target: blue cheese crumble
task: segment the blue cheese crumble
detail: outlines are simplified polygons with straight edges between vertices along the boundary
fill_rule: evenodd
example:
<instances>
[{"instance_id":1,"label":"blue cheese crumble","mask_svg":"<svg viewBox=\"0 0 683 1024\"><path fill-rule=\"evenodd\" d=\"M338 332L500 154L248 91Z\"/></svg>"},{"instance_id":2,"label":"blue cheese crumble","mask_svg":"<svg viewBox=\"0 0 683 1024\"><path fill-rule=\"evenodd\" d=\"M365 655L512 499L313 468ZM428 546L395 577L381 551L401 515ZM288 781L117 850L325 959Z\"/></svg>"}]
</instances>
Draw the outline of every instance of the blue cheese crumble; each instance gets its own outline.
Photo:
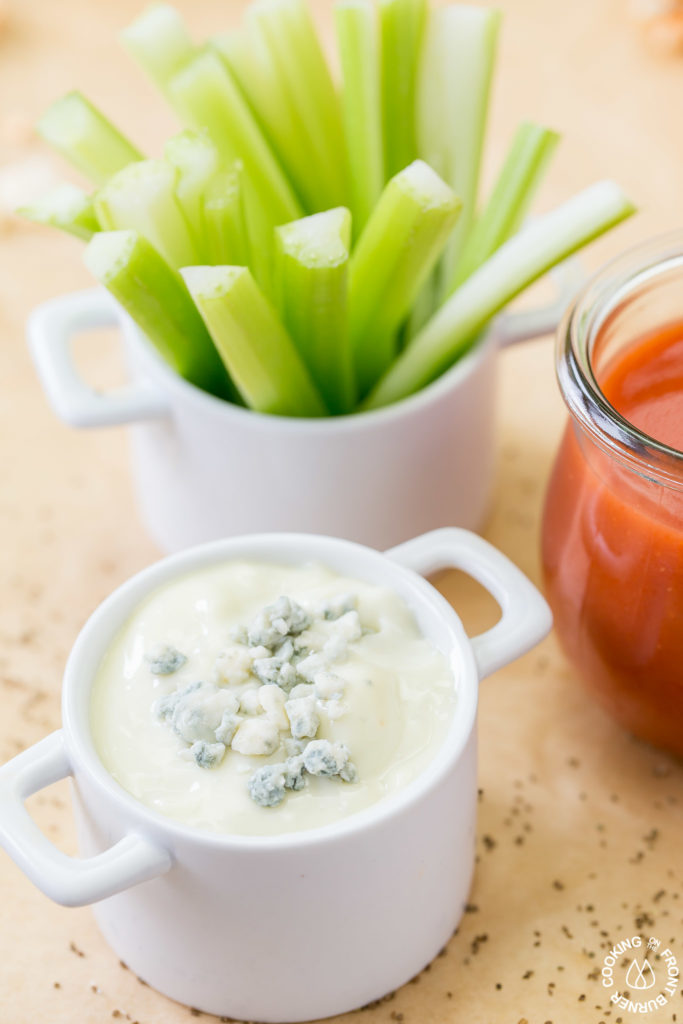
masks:
<instances>
[{"instance_id":1,"label":"blue cheese crumble","mask_svg":"<svg viewBox=\"0 0 683 1024\"><path fill-rule=\"evenodd\" d=\"M213 768L221 762L226 752L226 747L222 742L212 743L208 743L200 740L192 744L188 751L181 752L190 755L198 766L202 768Z\"/></svg>"},{"instance_id":2,"label":"blue cheese crumble","mask_svg":"<svg viewBox=\"0 0 683 1024\"><path fill-rule=\"evenodd\" d=\"M282 596L274 603L263 609L249 625L247 633L248 642L250 646L264 646L272 649L278 646L286 637L299 635L311 625L311 617L299 604L288 597Z\"/></svg>"},{"instance_id":3,"label":"blue cheese crumble","mask_svg":"<svg viewBox=\"0 0 683 1024\"><path fill-rule=\"evenodd\" d=\"M298 739L315 736L321 723L316 707L315 696L305 696L288 700L284 706L289 723L292 737Z\"/></svg>"},{"instance_id":4,"label":"blue cheese crumble","mask_svg":"<svg viewBox=\"0 0 683 1024\"><path fill-rule=\"evenodd\" d=\"M312 775L319 776L328 776L341 775L350 760L349 753L344 744L331 742L326 740L315 740L308 744L303 753L304 768Z\"/></svg>"},{"instance_id":5,"label":"blue cheese crumble","mask_svg":"<svg viewBox=\"0 0 683 1024\"><path fill-rule=\"evenodd\" d=\"M254 802L263 807L271 807L276 806L284 800L285 794L285 773L283 764L264 765L255 771L250 778L248 784L249 793Z\"/></svg>"},{"instance_id":6,"label":"blue cheese crumble","mask_svg":"<svg viewBox=\"0 0 683 1024\"><path fill-rule=\"evenodd\" d=\"M364 635L354 596L346 594L310 611L285 595L261 610L248 626L239 626L231 631L231 644L216 657L213 681L194 681L158 698L153 709L157 718L168 725L184 745L178 754L206 771L220 765L229 749L246 757L270 757L281 750L287 759L258 767L250 776L246 786L253 802L264 808L278 806L289 791L300 791L306 786L306 775L356 782L358 774L345 745L318 738L322 710L333 720L343 714L344 680L330 667L347 659L349 646ZM166 647L147 658L151 673L160 676L171 675L186 664L188 658L173 647Z\"/></svg>"},{"instance_id":7,"label":"blue cheese crumble","mask_svg":"<svg viewBox=\"0 0 683 1024\"><path fill-rule=\"evenodd\" d=\"M295 791L303 789L305 785L305 774L330 777L337 776L344 782L357 782L357 773L345 745L324 740L316 740L307 744L302 754L289 757L286 762L266 765L256 770L249 779L248 788L253 801L263 807L275 807L284 800L287 789Z\"/></svg>"},{"instance_id":8,"label":"blue cheese crumble","mask_svg":"<svg viewBox=\"0 0 683 1024\"><path fill-rule=\"evenodd\" d=\"M165 676L173 674L185 665L187 661L187 656L172 646L165 646L146 656L151 671L153 675Z\"/></svg>"}]
</instances>

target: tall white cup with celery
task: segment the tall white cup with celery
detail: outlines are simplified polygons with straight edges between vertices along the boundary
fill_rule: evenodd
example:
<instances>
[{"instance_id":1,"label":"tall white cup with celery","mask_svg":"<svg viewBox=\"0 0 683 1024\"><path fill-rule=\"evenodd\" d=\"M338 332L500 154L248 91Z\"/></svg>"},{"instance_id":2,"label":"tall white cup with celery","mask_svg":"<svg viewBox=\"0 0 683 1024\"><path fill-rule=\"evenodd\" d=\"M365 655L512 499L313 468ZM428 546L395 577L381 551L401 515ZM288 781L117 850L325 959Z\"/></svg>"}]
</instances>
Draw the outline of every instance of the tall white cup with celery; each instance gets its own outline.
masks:
<instances>
[{"instance_id":1,"label":"tall white cup with celery","mask_svg":"<svg viewBox=\"0 0 683 1024\"><path fill-rule=\"evenodd\" d=\"M506 305L532 282L632 212L633 206L614 182L594 184L527 226L523 222L559 137L549 129L525 121L517 128L490 194L480 197L479 182L500 15L484 8L455 5L431 10L426 0L337 0L333 11L341 79L335 81L304 0L255 0L239 27L197 44L173 7L147 9L123 34L123 42L186 126L157 158L148 156L83 95L74 91L56 102L41 119L38 131L95 186L91 193L67 183L22 212L33 220L59 227L87 243L84 260L104 290L56 301L38 310L29 324L33 353L48 395L60 416L77 426L133 422L134 465L144 519L161 546L171 548L246 530L296 529L337 534L380 546L444 524L480 525L492 482L494 353L500 343L553 328L563 301L525 319L499 317ZM122 393L94 395L71 363L69 337L79 329L113 318L121 322L132 374L131 386Z\"/></svg>"}]
</instances>

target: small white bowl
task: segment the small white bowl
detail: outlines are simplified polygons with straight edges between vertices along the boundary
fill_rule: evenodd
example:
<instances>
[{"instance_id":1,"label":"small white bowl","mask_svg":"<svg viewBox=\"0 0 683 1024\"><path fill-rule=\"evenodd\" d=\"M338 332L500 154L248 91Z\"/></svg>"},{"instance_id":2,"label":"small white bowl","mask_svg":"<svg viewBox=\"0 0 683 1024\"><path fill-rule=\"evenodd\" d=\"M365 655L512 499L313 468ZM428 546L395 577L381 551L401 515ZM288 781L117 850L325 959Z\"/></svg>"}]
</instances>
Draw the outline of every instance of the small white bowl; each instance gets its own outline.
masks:
<instances>
[{"instance_id":1,"label":"small white bowl","mask_svg":"<svg viewBox=\"0 0 683 1024\"><path fill-rule=\"evenodd\" d=\"M473 871L476 803L476 716L478 681L536 644L551 627L550 611L540 594L511 562L478 536L448 528L423 536L383 554L350 542L325 537L289 534L250 536L207 544L155 563L118 588L87 621L70 655L63 684L63 727L0 768L0 844L43 892L65 906L93 903L100 929L119 957L146 982L172 998L210 1013L248 1020L294 1022L340 1014L387 994L421 970L448 940L463 913ZM426 770L404 789L331 826L272 837L228 836L186 827L149 809L122 789L105 770L93 746L89 723L90 691L100 660L135 607L150 592L175 577L225 560L245 558L294 564L315 560L345 574L393 588L411 607L422 633L450 659L458 699L447 739ZM452 607L419 574L456 566L480 581L500 603L503 617L492 629L470 641ZM82 859L68 857L56 849L31 820L23 805L29 795L69 774L73 779L73 795Z\"/></svg>"},{"instance_id":2,"label":"small white bowl","mask_svg":"<svg viewBox=\"0 0 683 1024\"><path fill-rule=\"evenodd\" d=\"M339 536L381 548L441 526L456 525L472 529L480 527L489 502L494 470L495 358L500 346L553 331L575 286L575 274L564 272L559 298L548 307L499 317L473 350L436 381L413 396L383 409L349 416L306 419L262 415L217 399L189 384L172 371L141 332L103 289L65 295L34 310L27 330L33 358L48 400L59 417L74 427L92 427L131 423L133 470L142 520L160 548L171 551L226 536L273 530L310 532ZM118 323L122 327L132 384L118 392L96 393L83 382L72 360L70 341L80 331Z\"/></svg>"}]
</instances>

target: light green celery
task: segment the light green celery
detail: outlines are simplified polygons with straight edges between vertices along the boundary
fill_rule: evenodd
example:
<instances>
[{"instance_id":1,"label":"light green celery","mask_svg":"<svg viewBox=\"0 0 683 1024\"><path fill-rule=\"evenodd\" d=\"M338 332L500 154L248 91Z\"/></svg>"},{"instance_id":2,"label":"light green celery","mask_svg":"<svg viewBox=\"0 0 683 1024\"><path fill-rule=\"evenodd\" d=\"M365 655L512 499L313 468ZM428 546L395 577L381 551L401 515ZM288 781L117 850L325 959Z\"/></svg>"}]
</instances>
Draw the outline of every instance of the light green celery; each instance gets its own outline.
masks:
<instances>
[{"instance_id":1,"label":"light green celery","mask_svg":"<svg viewBox=\"0 0 683 1024\"><path fill-rule=\"evenodd\" d=\"M436 269L428 276L421 288L410 311L406 324L404 338L405 342L416 335L433 314L437 307L437 278L438 264Z\"/></svg>"},{"instance_id":2,"label":"light green celery","mask_svg":"<svg viewBox=\"0 0 683 1024\"><path fill-rule=\"evenodd\" d=\"M169 82L169 93L180 116L196 129L206 128L225 164L229 165L241 158L246 172L275 223L283 223L300 216L301 208L283 171L273 154L255 118L230 73L218 54L207 49L196 57Z\"/></svg>"},{"instance_id":3,"label":"light green celery","mask_svg":"<svg viewBox=\"0 0 683 1024\"><path fill-rule=\"evenodd\" d=\"M278 76L278 70L272 58L261 27L257 22L250 22L241 31L222 34L213 38L212 44L224 59L267 136L280 163L288 176L304 210L311 212L327 205L327 188L312 171L315 159L311 152L310 134L300 112L295 105L291 104Z\"/></svg>"},{"instance_id":4,"label":"light green celery","mask_svg":"<svg viewBox=\"0 0 683 1024\"><path fill-rule=\"evenodd\" d=\"M457 268L456 287L460 284L495 252L497 248L518 230L559 140L558 134L542 126L525 121L518 129L491 195L483 211L474 224L466 240Z\"/></svg>"},{"instance_id":5,"label":"light green celery","mask_svg":"<svg viewBox=\"0 0 683 1024\"><path fill-rule=\"evenodd\" d=\"M106 287L143 331L164 359L184 378L197 386L218 396L230 398L236 394L220 358L179 274L170 268L151 244L133 230L102 232L94 235L85 251L85 263L94 276Z\"/></svg>"},{"instance_id":6,"label":"light green celery","mask_svg":"<svg viewBox=\"0 0 683 1024\"><path fill-rule=\"evenodd\" d=\"M207 262L211 265L231 265L248 266L250 261L249 244L244 209L240 167L235 167L232 171L220 172L210 184L205 195L203 205L204 243L207 254Z\"/></svg>"},{"instance_id":7,"label":"light green celery","mask_svg":"<svg viewBox=\"0 0 683 1024\"><path fill-rule=\"evenodd\" d=\"M276 72L279 88L287 99L288 106L300 118L302 138L307 138L307 150L311 159L309 175L318 176L317 210L344 204L347 197L345 148L339 100L305 0L258 0L247 8L246 23L255 31L260 32Z\"/></svg>"},{"instance_id":8,"label":"light green celery","mask_svg":"<svg viewBox=\"0 0 683 1024\"><path fill-rule=\"evenodd\" d=\"M375 7L369 0L339 0L334 7L336 31L342 72L342 107L349 172L350 209L352 213L354 238L358 238L380 196L384 183L384 168L379 40Z\"/></svg>"},{"instance_id":9,"label":"light green celery","mask_svg":"<svg viewBox=\"0 0 683 1024\"><path fill-rule=\"evenodd\" d=\"M351 350L349 345L347 299L349 253L351 240L351 215L349 209L337 208L316 214L276 229L276 274L278 301L283 321L318 387L329 410L334 414L349 413L356 401Z\"/></svg>"},{"instance_id":10,"label":"light green celery","mask_svg":"<svg viewBox=\"0 0 683 1024\"><path fill-rule=\"evenodd\" d=\"M189 267L181 271L194 301L232 378L248 406L259 412L286 416L309 417L324 416L327 410L289 335L269 302L260 290L247 268L222 266L218 267Z\"/></svg>"},{"instance_id":11,"label":"light green celery","mask_svg":"<svg viewBox=\"0 0 683 1024\"><path fill-rule=\"evenodd\" d=\"M463 213L445 252L439 269L438 296L441 300L453 290L461 252L475 215L481 158L486 127L489 95L501 18L498 10L457 4L432 10L428 18L418 77L417 98L417 132L418 154L444 178L463 200Z\"/></svg>"},{"instance_id":12,"label":"light green celery","mask_svg":"<svg viewBox=\"0 0 683 1024\"><path fill-rule=\"evenodd\" d=\"M132 229L144 236L173 268L199 262L193 237L175 193L177 173L175 168L163 160L145 160L128 166L114 176L95 194L95 210L100 223L105 230Z\"/></svg>"},{"instance_id":13,"label":"light green celery","mask_svg":"<svg viewBox=\"0 0 683 1024\"><path fill-rule=\"evenodd\" d=\"M364 408L373 409L398 401L425 386L451 365L474 344L479 333L493 316L526 287L562 260L633 213L635 208L616 183L605 181L589 187L549 213L537 219L502 245L490 258L462 284L414 339L382 379L364 404Z\"/></svg>"},{"instance_id":14,"label":"light green celery","mask_svg":"<svg viewBox=\"0 0 683 1024\"><path fill-rule=\"evenodd\" d=\"M269 291L270 285L270 260L273 227L300 217L302 210L288 180L268 144L253 114L221 57L213 50L204 50L169 82L168 92L176 111L182 119L197 129L205 128L218 149L223 165L229 167L238 159L243 162L245 174L245 205L254 271L260 283Z\"/></svg>"},{"instance_id":15,"label":"light green celery","mask_svg":"<svg viewBox=\"0 0 683 1024\"><path fill-rule=\"evenodd\" d=\"M131 163L142 159L142 154L96 107L79 92L75 91L67 94L55 102L43 115L36 126L40 136L68 159L81 173L95 184L102 184L112 175Z\"/></svg>"},{"instance_id":16,"label":"light green celery","mask_svg":"<svg viewBox=\"0 0 683 1024\"><path fill-rule=\"evenodd\" d=\"M132 23L121 32L121 39L126 49L161 90L165 93L169 80L194 56L197 51L188 34L183 20L177 9L165 4L156 4L149 7Z\"/></svg>"},{"instance_id":17,"label":"light green celery","mask_svg":"<svg viewBox=\"0 0 683 1024\"><path fill-rule=\"evenodd\" d=\"M203 215L204 196L207 188L219 170L219 161L218 152L207 133L187 130L168 140L164 149L164 157L177 171L175 194L193 235L198 262L211 261L205 251Z\"/></svg>"},{"instance_id":18,"label":"light green celery","mask_svg":"<svg viewBox=\"0 0 683 1024\"><path fill-rule=\"evenodd\" d=\"M408 165L419 155L415 133L415 92L418 64L428 7L427 0L380 0L382 123L383 121L385 178L390 178Z\"/></svg>"},{"instance_id":19,"label":"light green celery","mask_svg":"<svg viewBox=\"0 0 683 1024\"><path fill-rule=\"evenodd\" d=\"M92 198L81 189L69 183L62 183L30 205L19 208L17 212L28 219L37 223L54 226L83 240L88 241L94 233L101 229L94 211Z\"/></svg>"},{"instance_id":20,"label":"light green celery","mask_svg":"<svg viewBox=\"0 0 683 1024\"><path fill-rule=\"evenodd\" d=\"M428 165L421 161L415 161L393 178L386 186L354 250L350 265L349 300L350 334L356 374L360 393L365 395L391 363L397 352L396 334L427 276L434 266L458 217L461 205L457 196Z\"/></svg>"}]
</instances>

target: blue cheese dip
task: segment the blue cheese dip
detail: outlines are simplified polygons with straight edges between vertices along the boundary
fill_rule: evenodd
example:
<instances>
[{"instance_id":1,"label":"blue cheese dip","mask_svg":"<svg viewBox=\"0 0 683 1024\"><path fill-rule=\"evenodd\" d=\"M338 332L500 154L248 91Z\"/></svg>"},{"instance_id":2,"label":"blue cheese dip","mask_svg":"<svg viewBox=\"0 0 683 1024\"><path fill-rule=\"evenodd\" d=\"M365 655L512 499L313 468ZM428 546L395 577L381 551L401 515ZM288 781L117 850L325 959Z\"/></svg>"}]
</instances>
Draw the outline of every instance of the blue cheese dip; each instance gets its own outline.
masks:
<instances>
[{"instance_id":1,"label":"blue cheese dip","mask_svg":"<svg viewBox=\"0 0 683 1024\"><path fill-rule=\"evenodd\" d=\"M444 741L454 712L455 683L448 661L421 633L407 604L390 589L340 575L319 563L294 566L234 560L181 577L152 593L133 613L102 660L93 687L90 712L93 740L105 768L130 794L158 812L193 827L228 834L273 835L320 827L362 810L407 785L428 765Z\"/></svg>"}]
</instances>

